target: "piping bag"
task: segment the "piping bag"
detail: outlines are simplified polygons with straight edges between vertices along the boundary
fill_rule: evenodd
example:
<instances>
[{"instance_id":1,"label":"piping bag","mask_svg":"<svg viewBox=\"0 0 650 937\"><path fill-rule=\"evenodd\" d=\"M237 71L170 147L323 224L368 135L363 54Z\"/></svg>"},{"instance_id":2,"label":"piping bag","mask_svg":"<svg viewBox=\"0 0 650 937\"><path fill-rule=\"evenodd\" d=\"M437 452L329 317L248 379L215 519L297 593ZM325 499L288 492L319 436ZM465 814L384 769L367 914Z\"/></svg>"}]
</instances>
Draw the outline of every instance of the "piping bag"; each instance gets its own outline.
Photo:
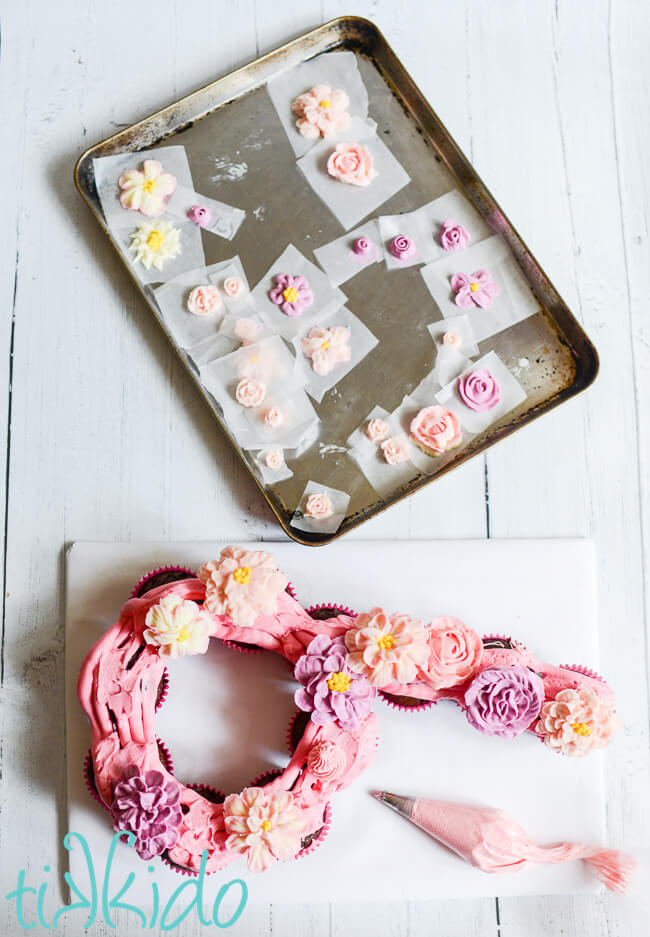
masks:
<instances>
[{"instance_id":1,"label":"piping bag","mask_svg":"<svg viewBox=\"0 0 650 937\"><path fill-rule=\"evenodd\" d=\"M613 891L623 895L629 883L629 878L636 865L633 857L612 849L595 848L579 842L562 842L549 846L539 846L532 842L526 831L511 817L501 809L475 806L448 801L402 796L383 791L373 791L372 796L412 822L464 860L485 872L515 871L531 864L551 864L581 859L592 868L600 881Z\"/></svg>"}]
</instances>

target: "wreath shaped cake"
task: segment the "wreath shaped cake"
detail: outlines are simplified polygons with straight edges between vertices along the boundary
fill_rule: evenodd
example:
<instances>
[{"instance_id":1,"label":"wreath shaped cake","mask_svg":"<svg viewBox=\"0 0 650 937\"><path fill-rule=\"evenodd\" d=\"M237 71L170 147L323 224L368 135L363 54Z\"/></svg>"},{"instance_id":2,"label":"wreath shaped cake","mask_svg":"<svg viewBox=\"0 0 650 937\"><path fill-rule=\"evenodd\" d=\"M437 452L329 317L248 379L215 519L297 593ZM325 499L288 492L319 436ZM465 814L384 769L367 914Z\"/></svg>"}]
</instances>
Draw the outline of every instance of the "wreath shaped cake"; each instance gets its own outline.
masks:
<instances>
[{"instance_id":1,"label":"wreath shaped cake","mask_svg":"<svg viewBox=\"0 0 650 937\"><path fill-rule=\"evenodd\" d=\"M218 560L204 563L196 575L179 567L148 576L122 608L119 619L91 649L78 676L78 696L91 724L90 778L98 798L109 809L115 829L128 835L143 859L159 856L181 872L216 871L244 854L253 872L301 855L322 838L328 826L330 797L353 782L373 760L378 740L374 702L378 696L404 710L451 698L462 708L470 725L485 734L513 738L530 731L554 751L576 756L607 745L618 726L612 689L596 674L578 666L552 666L538 660L516 640L503 636L481 637L457 618L436 618L428 625L405 614L388 614L379 607L358 616L346 609L322 607L307 612L294 597L288 581L267 552L226 547ZM176 780L171 761L155 733L155 712L166 684L166 659L205 652L211 638L279 653L293 665L298 686L294 695L302 717L294 722L293 753L284 771L227 796Z\"/></svg>"}]
</instances>

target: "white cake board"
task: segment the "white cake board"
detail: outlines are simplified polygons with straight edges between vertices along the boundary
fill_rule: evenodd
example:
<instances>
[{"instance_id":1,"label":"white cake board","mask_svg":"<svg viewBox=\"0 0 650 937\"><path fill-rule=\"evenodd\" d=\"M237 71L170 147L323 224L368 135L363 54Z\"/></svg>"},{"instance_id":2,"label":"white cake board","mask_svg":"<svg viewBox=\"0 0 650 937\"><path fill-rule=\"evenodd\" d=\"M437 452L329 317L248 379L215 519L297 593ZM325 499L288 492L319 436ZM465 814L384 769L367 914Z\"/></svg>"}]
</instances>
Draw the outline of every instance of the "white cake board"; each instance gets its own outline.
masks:
<instances>
[{"instance_id":1,"label":"white cake board","mask_svg":"<svg viewBox=\"0 0 650 937\"><path fill-rule=\"evenodd\" d=\"M488 738L472 729L457 706L444 702L423 713L397 712L377 700L381 744L374 764L348 789L333 797L333 825L325 842L310 856L252 876L242 860L207 878L206 891L213 897L220 885L238 876L248 881L249 901L377 901L586 892L599 890L581 863L531 868L518 873L487 875L466 865L368 794L374 789L493 805L509 810L539 843L576 839L598 844L606 842L602 752L578 760L555 755L530 734L513 741ZM599 669L593 545L587 541L530 541L342 542L315 551L287 542L265 544L291 579L304 606L322 602L347 604L359 612L379 603L391 611L406 611L427 621L436 615L457 615L481 633L511 633L549 663L579 663ZM285 764L284 732L294 708L291 695L295 686L285 662L273 654L243 655L214 642L209 653L172 663L170 695L157 717L157 733L170 746L179 780L208 782L229 792L237 791L261 771ZM114 620L140 574L163 564L184 564L194 569L204 560L217 557L223 543L77 543L68 551L66 640L69 829L83 833L99 863L106 854L112 834L109 816L86 793L81 770L91 734L75 693L77 674L87 650ZM127 899L147 908L153 876L129 847L120 846L116 861L120 881L132 870L137 877ZM155 876L162 895L169 895L185 879L156 861ZM83 882L83 866L78 849L70 854L70 871Z\"/></svg>"}]
</instances>

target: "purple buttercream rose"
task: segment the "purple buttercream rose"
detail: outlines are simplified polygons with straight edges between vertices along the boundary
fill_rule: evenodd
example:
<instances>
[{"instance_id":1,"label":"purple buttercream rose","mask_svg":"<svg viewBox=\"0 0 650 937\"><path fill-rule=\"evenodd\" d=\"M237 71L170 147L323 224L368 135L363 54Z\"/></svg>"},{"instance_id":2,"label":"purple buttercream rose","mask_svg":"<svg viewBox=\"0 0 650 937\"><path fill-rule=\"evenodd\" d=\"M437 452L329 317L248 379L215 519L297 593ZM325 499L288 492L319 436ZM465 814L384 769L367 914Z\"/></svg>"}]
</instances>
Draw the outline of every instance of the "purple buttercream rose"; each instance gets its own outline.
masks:
<instances>
[{"instance_id":1,"label":"purple buttercream rose","mask_svg":"<svg viewBox=\"0 0 650 937\"><path fill-rule=\"evenodd\" d=\"M542 679L527 667L513 666L487 668L477 675L466 690L464 699L468 721L477 729L485 734L509 738L514 738L526 730L539 714L544 700L544 685Z\"/></svg>"},{"instance_id":2,"label":"purple buttercream rose","mask_svg":"<svg viewBox=\"0 0 650 937\"><path fill-rule=\"evenodd\" d=\"M318 635L310 643L305 654L298 659L295 668L295 677L303 686L295 692L295 703L303 710L312 713L311 718L316 725L323 725L334 720L346 731L354 730L370 711L375 691L366 678L350 671L347 666L347 651L343 636L331 639L326 635Z\"/></svg>"},{"instance_id":3,"label":"purple buttercream rose","mask_svg":"<svg viewBox=\"0 0 650 937\"><path fill-rule=\"evenodd\" d=\"M199 227L205 227L209 225L212 219L212 214L210 210L207 206L197 205L193 205L188 209L187 214L188 219Z\"/></svg>"},{"instance_id":4,"label":"purple buttercream rose","mask_svg":"<svg viewBox=\"0 0 650 937\"><path fill-rule=\"evenodd\" d=\"M462 225L457 223L451 219L447 219L441 224L440 240L441 245L445 251L453 251L465 248L470 240L470 234Z\"/></svg>"},{"instance_id":5,"label":"purple buttercream rose","mask_svg":"<svg viewBox=\"0 0 650 937\"><path fill-rule=\"evenodd\" d=\"M115 787L111 813L116 831L135 834L135 850L142 859L150 859L175 845L178 839L178 827L182 818L179 786L172 781L168 782L162 772L155 770L143 772L134 764L125 769L120 780Z\"/></svg>"}]
</instances>

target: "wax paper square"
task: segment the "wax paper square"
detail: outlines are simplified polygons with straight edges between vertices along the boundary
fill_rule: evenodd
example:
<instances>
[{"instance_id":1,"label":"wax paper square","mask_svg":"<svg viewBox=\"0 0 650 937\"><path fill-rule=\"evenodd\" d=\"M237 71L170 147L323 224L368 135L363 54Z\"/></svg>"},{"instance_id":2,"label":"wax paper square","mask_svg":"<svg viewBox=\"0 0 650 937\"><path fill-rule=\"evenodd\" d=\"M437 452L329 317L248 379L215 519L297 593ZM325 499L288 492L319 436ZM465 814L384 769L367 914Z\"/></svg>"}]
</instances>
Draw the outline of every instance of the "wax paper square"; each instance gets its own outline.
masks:
<instances>
[{"instance_id":1,"label":"wax paper square","mask_svg":"<svg viewBox=\"0 0 650 937\"><path fill-rule=\"evenodd\" d=\"M294 99L317 85L328 85L333 89L341 89L348 95L349 101L348 113L352 116L366 118L368 111L368 95L358 69L355 53L348 51L333 51L323 53L308 61L292 67L271 80L267 86L267 90L286 132L290 143L297 157L301 156L311 149L320 138L311 139L302 135L296 127L297 115L293 114L291 107Z\"/></svg>"},{"instance_id":2,"label":"wax paper square","mask_svg":"<svg viewBox=\"0 0 650 937\"><path fill-rule=\"evenodd\" d=\"M240 344L234 339L229 337L220 330L216 334L211 335L189 348L185 349L185 353L198 371L201 366L231 353L237 349Z\"/></svg>"},{"instance_id":3,"label":"wax paper square","mask_svg":"<svg viewBox=\"0 0 650 937\"><path fill-rule=\"evenodd\" d=\"M470 358L479 353L479 348L475 338L471 322L468 316L462 314L453 318L453 322L446 319L429 324L427 328L437 349L452 348Z\"/></svg>"},{"instance_id":4,"label":"wax paper square","mask_svg":"<svg viewBox=\"0 0 650 937\"><path fill-rule=\"evenodd\" d=\"M353 118L348 129L344 133L323 139L296 163L314 190L346 230L356 225L377 209L410 181L410 177L390 150L376 134L375 121ZM366 186L359 186L343 182L329 175L326 164L336 145L343 142L360 143L368 148L377 176Z\"/></svg>"},{"instance_id":5,"label":"wax paper square","mask_svg":"<svg viewBox=\"0 0 650 937\"><path fill-rule=\"evenodd\" d=\"M200 230L194 225L187 224L166 213L155 219L149 219L132 212L133 227L129 228L121 227L110 232L114 242L140 281L147 284L164 283L187 271L203 267L205 263L205 258ZM165 260L161 270L151 266L147 269L141 261L135 261L135 253L132 248L133 236L144 226L144 231L149 231L148 225L158 226L162 223L169 224L178 234L180 250L176 256Z\"/></svg>"},{"instance_id":6,"label":"wax paper square","mask_svg":"<svg viewBox=\"0 0 650 937\"><path fill-rule=\"evenodd\" d=\"M340 237L314 250L314 254L318 262L334 284L338 286L345 282L367 267L383 259L383 252L378 224L376 220L372 220ZM366 253L356 253L353 248L355 243L360 238L366 238L370 247Z\"/></svg>"},{"instance_id":7,"label":"wax paper square","mask_svg":"<svg viewBox=\"0 0 650 937\"><path fill-rule=\"evenodd\" d=\"M429 203L421 209L426 217L431 237L433 238L432 260L447 256L450 253L460 254L463 250L473 246L493 235L492 230L471 203L457 190L453 190ZM441 244L442 224L447 221L452 221L462 226L469 236L469 240L465 248L459 248L452 252L446 251Z\"/></svg>"},{"instance_id":8,"label":"wax paper square","mask_svg":"<svg viewBox=\"0 0 650 937\"><path fill-rule=\"evenodd\" d=\"M270 447L251 453L253 469L265 485L273 485L292 477L294 473L288 466L285 459L283 450L275 447ZM271 468L266 463L266 457L268 453L276 450L281 456L282 462L279 468Z\"/></svg>"},{"instance_id":9,"label":"wax paper square","mask_svg":"<svg viewBox=\"0 0 650 937\"><path fill-rule=\"evenodd\" d=\"M246 215L245 211L215 199L201 195L184 185L178 185L167 205L167 213L188 222L188 211L195 206L207 208L210 213L210 221L199 228L230 241L236 234L244 220ZM194 223L190 219L189 223Z\"/></svg>"},{"instance_id":10,"label":"wax paper square","mask_svg":"<svg viewBox=\"0 0 650 937\"><path fill-rule=\"evenodd\" d=\"M362 321L346 307L342 306L328 317L306 328L295 337L293 343L296 353L296 362L297 370L306 384L306 390L317 402L321 402L326 393L355 367L378 344L378 340ZM303 339L307 338L312 329L320 326L329 329L339 325L349 329L350 335L347 343L350 349L350 360L336 363L329 373L322 375L317 374L312 367L312 359L305 355L302 346Z\"/></svg>"},{"instance_id":11,"label":"wax paper square","mask_svg":"<svg viewBox=\"0 0 650 937\"><path fill-rule=\"evenodd\" d=\"M201 343L206 339L216 336L226 311L223 301L217 310L209 315L197 315L189 311L187 304L190 293L196 286L210 286L208 268L204 267L187 271L169 280L163 285L153 290L154 297L163 318L176 343L181 347L188 349Z\"/></svg>"},{"instance_id":12,"label":"wax paper square","mask_svg":"<svg viewBox=\"0 0 650 937\"><path fill-rule=\"evenodd\" d=\"M420 474L419 470L410 459L406 461L392 465L387 462L383 454L380 441L373 441L366 435L366 428L370 420L381 419L385 421L388 427L387 439L396 437L408 442L398 420L380 406L375 406L361 424L348 438L347 443L350 448L348 454L353 459L372 486L382 498L388 497Z\"/></svg>"},{"instance_id":13,"label":"wax paper square","mask_svg":"<svg viewBox=\"0 0 650 937\"><path fill-rule=\"evenodd\" d=\"M218 265L218 269L212 269L208 277L210 282L218 287L225 305L230 313L242 314L244 310L253 306L249 284L241 261L238 255L229 261ZM241 291L236 295L231 295L225 288L226 281L231 279L238 280L241 285Z\"/></svg>"},{"instance_id":14,"label":"wax paper square","mask_svg":"<svg viewBox=\"0 0 650 937\"><path fill-rule=\"evenodd\" d=\"M289 244L256 286L251 294L253 304L260 315L275 332L290 340L307 327L338 309L346 300L345 294L333 284L327 275L308 259L293 245ZM293 317L285 314L280 306L271 301L269 294L276 286L276 277L282 274L289 274L294 277L299 276L306 278L313 296L313 302L298 315Z\"/></svg>"},{"instance_id":15,"label":"wax paper square","mask_svg":"<svg viewBox=\"0 0 650 937\"><path fill-rule=\"evenodd\" d=\"M464 429L475 434L481 433L491 425L520 404L526 399L526 393L516 379L493 350L474 363L458 378L438 392L436 396L437 401L456 414ZM467 406L457 393L460 379L479 369L487 369L500 386L500 400L493 408L483 411L476 411Z\"/></svg>"},{"instance_id":16,"label":"wax paper square","mask_svg":"<svg viewBox=\"0 0 650 937\"><path fill-rule=\"evenodd\" d=\"M350 500L350 495L341 490L310 480L307 484L290 523L294 527L301 530L317 533L334 533L340 526L345 517ZM332 515L319 520L306 516L304 512L306 503L310 495L321 493L327 495L331 503Z\"/></svg>"},{"instance_id":17,"label":"wax paper square","mask_svg":"<svg viewBox=\"0 0 650 937\"><path fill-rule=\"evenodd\" d=\"M236 419L235 431L243 449L255 449L262 446L292 450L300 446L307 431L314 423L318 423L318 416L307 394L300 388L294 388L290 391L267 396L261 406L254 408L240 408L238 413L233 413ZM274 408L282 413L282 424L275 428L266 425L265 418ZM234 412L228 407L228 414Z\"/></svg>"}]
</instances>

